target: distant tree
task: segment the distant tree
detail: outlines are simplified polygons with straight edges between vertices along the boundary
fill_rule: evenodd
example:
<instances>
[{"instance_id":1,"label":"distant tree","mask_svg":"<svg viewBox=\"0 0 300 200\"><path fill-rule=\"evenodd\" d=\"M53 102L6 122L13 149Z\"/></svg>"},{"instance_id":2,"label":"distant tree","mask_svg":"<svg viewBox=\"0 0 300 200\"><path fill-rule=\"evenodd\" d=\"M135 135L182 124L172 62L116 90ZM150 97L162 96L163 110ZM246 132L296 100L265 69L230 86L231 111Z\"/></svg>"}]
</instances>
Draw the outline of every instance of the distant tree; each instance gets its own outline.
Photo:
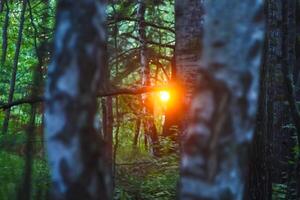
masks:
<instances>
[{"instance_id":1,"label":"distant tree","mask_svg":"<svg viewBox=\"0 0 300 200\"><path fill-rule=\"evenodd\" d=\"M20 52L22 41L23 35L23 31L25 19L25 15L27 4L27 0L23 0L22 3L22 7L21 11L19 28L16 45L13 63L12 74L10 81L10 84L8 98L8 104L12 103L15 90L16 79L18 68L18 64ZM5 117L3 121L2 133L5 134L7 133L8 129L9 122L10 118L10 108L8 108L5 113ZM5 39L4 37L3 50L4 50L2 56L4 56L3 54L6 52L6 49L4 49L5 45ZM3 57L2 61L4 62L0 64L4 64L5 58ZM4 32L8 30L4 30L3 36L7 36Z\"/></svg>"},{"instance_id":2,"label":"distant tree","mask_svg":"<svg viewBox=\"0 0 300 200\"><path fill-rule=\"evenodd\" d=\"M2 52L1 59L0 63L1 67L4 67L5 62L7 54L7 50L8 40L7 36L8 34L9 21L10 15L10 11L9 4L7 0L4 0L3 3L4 4L6 9L5 14L5 19L4 21L2 31L3 29L2 36Z\"/></svg>"},{"instance_id":3,"label":"distant tree","mask_svg":"<svg viewBox=\"0 0 300 200\"><path fill-rule=\"evenodd\" d=\"M142 80L142 85L145 86L151 86L151 82L149 61L149 57L147 45L146 30L145 21L146 1L142 0L139 0L138 5L137 12L138 28L138 32L140 44L140 60L142 75L141 74ZM154 121L153 112L153 106L147 94L142 94L143 112L145 116L145 120L143 120L144 130L145 137L146 137L150 144L150 147L152 151L153 155L158 156L159 154L159 145L158 132L155 125Z\"/></svg>"},{"instance_id":4,"label":"distant tree","mask_svg":"<svg viewBox=\"0 0 300 200\"><path fill-rule=\"evenodd\" d=\"M188 95L185 99L186 103L183 108L186 114L181 116L186 118L183 128L182 143L181 170L179 199L243 199L247 159L247 145L251 142L254 126L258 95L260 60L264 34L263 2L258 0L232 1L221 1L213 0L209 1L176 1L176 25L177 37L184 37L176 44L176 48L185 47L184 51L176 51L176 66L182 66L181 71L177 70L177 76L182 77L183 83ZM203 4L205 9L205 17L194 14L198 12L203 13ZM194 31L197 36L192 36ZM203 52L200 51L203 44ZM201 37L204 32L203 41Z\"/></svg>"},{"instance_id":5,"label":"distant tree","mask_svg":"<svg viewBox=\"0 0 300 200\"><path fill-rule=\"evenodd\" d=\"M105 162L105 144L99 132L94 125L97 106L97 97L106 63L106 57L105 0L80 0L76 1L66 0L59 0L57 7L56 26L54 44L54 51L52 57L52 61L48 69L48 77L45 94L46 101L45 120L45 132L49 164L51 172L52 186L52 193L53 199L111 199L111 178Z\"/></svg>"}]
</instances>

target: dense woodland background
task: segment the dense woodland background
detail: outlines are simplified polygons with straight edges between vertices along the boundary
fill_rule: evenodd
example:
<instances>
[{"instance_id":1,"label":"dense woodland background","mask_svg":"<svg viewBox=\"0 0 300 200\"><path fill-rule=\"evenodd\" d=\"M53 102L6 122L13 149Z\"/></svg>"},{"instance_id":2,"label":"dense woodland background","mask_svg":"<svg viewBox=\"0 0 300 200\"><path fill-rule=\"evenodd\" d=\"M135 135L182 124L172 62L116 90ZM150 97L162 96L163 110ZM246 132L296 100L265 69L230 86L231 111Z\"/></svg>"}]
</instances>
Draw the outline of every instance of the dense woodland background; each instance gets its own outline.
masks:
<instances>
[{"instance_id":1,"label":"dense woodland background","mask_svg":"<svg viewBox=\"0 0 300 200\"><path fill-rule=\"evenodd\" d=\"M299 141L300 135L300 115L298 109L300 72L300 0L265 0L263 6L259 0L245 0L244 4L237 0L208 2L200 0L109 1L106 6L99 0L100 7L106 10L106 20L94 8L97 1L84 1L28 0L16 1L2 0L0 4L0 25L2 29L0 43L0 123L0 199L51 199L51 181L47 156L47 145L55 148L55 143L47 143L50 138L44 135L44 123L59 125L59 121L51 121L47 108L55 108L54 102L63 102L64 96L57 100L50 87L61 74L56 65L71 65L72 55L78 55L78 60L85 68L78 72L87 86L93 85L91 77L98 71L95 57L101 56L101 86L88 97L95 97L90 107L72 107L65 111L75 122L82 111L93 109L94 129L101 138L86 138L85 155L93 151L90 147L97 143L101 148L101 173L105 173L110 181L103 183L109 185L98 199L174 199L224 199L300 199ZM213 138L213 142L202 135L190 137L189 132L196 124L202 127L213 121L217 123L208 127L222 127ZM217 110L212 120L200 115L199 119L186 114L199 104L194 101L200 101L199 106L210 103ZM246 37L231 37L236 24L245 25ZM70 190L76 193L77 197L68 196L64 199L97 199L82 197L78 188L86 182L80 182ZM63 25L69 21L71 33L91 37L83 38L64 34ZM222 36L221 29L229 41L213 43L218 34ZM105 35L99 39L93 28L96 22L100 24L97 30ZM62 88L72 87L72 78L66 78ZM85 54L87 44L92 44L90 50L95 61ZM77 123L66 126L64 132L72 132ZM259 97L249 97L245 91L260 93ZM82 88L78 104L82 103L86 89ZM227 135L221 131L228 131L232 134L239 131L244 133L237 136ZM223 175L235 171L235 181ZM253 136L253 118L257 107L257 117ZM160 99L165 92L169 92L169 100ZM225 62L214 62L213 58L220 56ZM225 84L211 80L218 76ZM94 48L100 48L100 54L94 52ZM238 65L242 70L228 67ZM80 168L75 164L70 171ZM83 70L90 67L96 71ZM231 116L235 114L242 122ZM262 38L261 33L265 35L264 45ZM250 121L250 126L241 123ZM204 164L199 163L199 154ZM204 125L197 121L208 121ZM70 140L61 137L56 140ZM212 69L204 68L205 63ZM49 116L45 121L45 111ZM206 13L208 17L206 26L205 18ZM215 96L211 99L210 90ZM77 76L71 72L70 77ZM202 63L202 57L207 59ZM247 66L251 72L249 76Z\"/></svg>"}]
</instances>

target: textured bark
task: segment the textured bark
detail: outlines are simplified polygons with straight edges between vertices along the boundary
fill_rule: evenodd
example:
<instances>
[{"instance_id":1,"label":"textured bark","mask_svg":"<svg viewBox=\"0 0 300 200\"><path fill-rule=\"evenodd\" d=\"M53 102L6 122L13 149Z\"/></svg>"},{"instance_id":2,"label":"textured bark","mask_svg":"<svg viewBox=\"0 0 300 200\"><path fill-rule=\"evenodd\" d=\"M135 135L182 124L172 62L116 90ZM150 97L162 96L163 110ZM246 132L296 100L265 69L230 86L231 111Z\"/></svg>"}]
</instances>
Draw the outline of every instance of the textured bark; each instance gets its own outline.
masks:
<instances>
[{"instance_id":1,"label":"textured bark","mask_svg":"<svg viewBox=\"0 0 300 200\"><path fill-rule=\"evenodd\" d=\"M181 82L185 90L184 104L187 105L194 90L196 86L195 82L199 79L200 74L199 74L198 70L200 66L200 60L202 53L203 43L202 45L203 35L204 9L204 0L188 0L184 1L176 1L175 9L176 19L175 23L176 35L175 61L176 63L176 79Z\"/></svg>"},{"instance_id":2,"label":"textured bark","mask_svg":"<svg viewBox=\"0 0 300 200\"><path fill-rule=\"evenodd\" d=\"M251 148L251 156L248 187L247 197L250 199L272 199L272 193L274 198L278 198L278 194L284 195L286 199L295 199L295 175L294 164L290 164L290 161L293 160L293 148L296 144L295 136L295 131L289 127L292 123L291 113L287 102L286 93L289 97L293 93L287 90L285 84L285 76L283 76L282 71L292 71L294 63L294 44L295 40L293 30L295 19L295 1L270 0L266 2L267 30L267 36L261 84L261 91L259 113L257 123L257 127L254 142ZM284 186L288 187L280 189L278 186ZM286 29L288 25L290 28ZM288 76L292 75L288 73Z\"/></svg>"},{"instance_id":3,"label":"textured bark","mask_svg":"<svg viewBox=\"0 0 300 200\"><path fill-rule=\"evenodd\" d=\"M188 112L183 134L180 187L179 199L243 199L245 180L245 171L247 163L247 146L252 140L258 96L259 76L259 71L264 33L263 2L258 0L233 1L223 1L212 0L208 1L195 1L198 9L202 8L199 2L204 3L206 14L203 27L204 36L203 43L203 56L199 48L197 55L195 48L189 48L193 44L201 46L201 38L192 40L186 39L186 54L176 59L176 65L189 66L188 70L177 71L177 75L181 77L185 84L187 95L186 102ZM195 27L190 27L190 35L194 33L200 36L199 25L204 22L202 17L195 23ZM181 18L176 14L183 24L190 24L192 20ZM177 1L181 6L181 12L185 13L184 6L187 2ZM189 62L190 51L193 62ZM179 32L176 37L181 37ZM191 44L187 45L189 40ZM180 16L188 16L188 14Z\"/></svg>"},{"instance_id":4,"label":"textured bark","mask_svg":"<svg viewBox=\"0 0 300 200\"><path fill-rule=\"evenodd\" d=\"M27 4L27 0L23 0L22 3L22 8L20 18L20 22L18 34L18 38L16 44L16 48L13 62L12 75L10 82L10 88L8 98L8 104L12 103L15 89L16 75L17 75L18 65L19 56L22 42L23 32L25 17L25 13ZM6 110L4 119L3 123L2 132L4 134L6 134L8 130L9 121L10 117L10 108Z\"/></svg>"},{"instance_id":5,"label":"textured bark","mask_svg":"<svg viewBox=\"0 0 300 200\"><path fill-rule=\"evenodd\" d=\"M97 107L96 97L104 74L103 72L106 68L106 46L105 13L105 1L100 0L60 0L57 9L56 27L54 43L54 49L52 61L48 69L48 80L46 86L45 96L46 100L45 121L45 129L49 164L52 178L52 199L111 199L111 178L105 162L105 144L94 124Z\"/></svg>"},{"instance_id":6,"label":"textured bark","mask_svg":"<svg viewBox=\"0 0 300 200\"><path fill-rule=\"evenodd\" d=\"M287 165L286 169L287 179L286 183L287 187L286 194L286 199L297 199L297 186L300 182L297 176L298 172L299 156L295 159L294 150L298 142L298 148L300 143L300 115L296 100L296 97L294 87L294 82L293 77L297 76L291 72L295 72L296 64L296 26L296 12L297 0L290 0L287 2L282 0L283 27L282 28L283 32L282 45L282 62L281 69L283 78L283 87L285 90L285 99L288 104L288 109L286 113L290 114L286 121L294 125L296 130L291 129L286 131L286 134L289 134L287 138L287 142L283 144L287 150L287 155L285 155ZM292 160L295 163L291 163ZM285 175L282 173L283 177ZM298 193L298 198L300 197Z\"/></svg>"},{"instance_id":7,"label":"textured bark","mask_svg":"<svg viewBox=\"0 0 300 200\"><path fill-rule=\"evenodd\" d=\"M140 60L142 75L142 85L145 86L151 86L150 71L147 49L146 27L145 22L146 1L142 0L139 0L138 3L137 14L138 22L138 26L139 40L141 45L140 49ZM143 112L145 116L145 118L143 122L144 126L144 131L145 137L149 137L150 146L152 153L155 157L159 155L159 144L158 133L154 122L153 113L153 107L147 94L142 95L143 108Z\"/></svg>"},{"instance_id":8,"label":"textured bark","mask_svg":"<svg viewBox=\"0 0 300 200\"><path fill-rule=\"evenodd\" d=\"M166 120L164 125L163 134L175 141L180 142L179 132L180 133L186 120L186 116L185 113L190 101L191 96L196 86L197 79L199 79L200 74L197 72L200 65L199 61L202 54L202 48L204 13L204 0L189 0L185 1L175 1L175 12L176 18L175 22L176 36L175 55L172 64L172 82L181 84L175 84L176 94L172 94L178 103L171 107L168 107L166 113ZM182 118L178 116L183 116Z\"/></svg>"}]
</instances>

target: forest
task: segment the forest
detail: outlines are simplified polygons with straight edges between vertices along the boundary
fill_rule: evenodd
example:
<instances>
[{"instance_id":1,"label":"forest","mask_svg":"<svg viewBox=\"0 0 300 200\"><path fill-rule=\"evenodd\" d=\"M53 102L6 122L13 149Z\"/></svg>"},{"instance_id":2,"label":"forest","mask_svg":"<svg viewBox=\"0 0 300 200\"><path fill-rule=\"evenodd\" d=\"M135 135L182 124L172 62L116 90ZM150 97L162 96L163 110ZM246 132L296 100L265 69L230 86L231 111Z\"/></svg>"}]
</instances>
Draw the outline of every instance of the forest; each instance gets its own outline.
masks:
<instances>
[{"instance_id":1,"label":"forest","mask_svg":"<svg viewBox=\"0 0 300 200\"><path fill-rule=\"evenodd\" d=\"M300 200L300 0L91 0L0 0L0 25L1 29L0 44L0 200L186 200Z\"/></svg>"}]
</instances>

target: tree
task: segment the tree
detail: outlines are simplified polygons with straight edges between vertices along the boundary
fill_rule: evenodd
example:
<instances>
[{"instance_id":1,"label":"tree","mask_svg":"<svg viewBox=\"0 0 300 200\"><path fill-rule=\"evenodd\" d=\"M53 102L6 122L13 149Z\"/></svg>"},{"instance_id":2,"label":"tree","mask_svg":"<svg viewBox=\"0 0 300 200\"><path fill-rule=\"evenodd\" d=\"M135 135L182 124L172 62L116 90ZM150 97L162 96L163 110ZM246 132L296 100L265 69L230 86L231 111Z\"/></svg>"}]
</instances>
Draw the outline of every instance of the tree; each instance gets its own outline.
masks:
<instances>
[{"instance_id":1,"label":"tree","mask_svg":"<svg viewBox=\"0 0 300 200\"><path fill-rule=\"evenodd\" d=\"M141 74L142 80L142 85L145 86L151 86L150 71L149 61L148 57L147 42L146 34L145 19L146 4L144 0L140 0L138 3L137 15L138 23L138 28L139 40L141 45L140 50L140 59L142 75ZM153 106L149 99L149 98L147 94L142 94L143 112L145 116L145 120L143 121L144 129L144 133L146 138L149 139L150 145L153 155L158 156L159 154L159 144L158 133L154 122L153 115Z\"/></svg>"},{"instance_id":2,"label":"tree","mask_svg":"<svg viewBox=\"0 0 300 200\"><path fill-rule=\"evenodd\" d=\"M189 0L183 2L175 1L175 12L176 18L175 22L176 36L176 45L173 64L175 69L172 72L172 78L174 83L178 82L182 83L174 85L176 91L173 95L179 103L174 106L170 106L167 110L166 115L166 121L164 127L164 135L172 138L173 140L178 141L178 129L182 129L182 123L179 121L183 119L178 117L178 116L183 114L188 103L196 85L195 83L199 77L198 69L200 65L199 61L202 54L203 25L204 19L204 9L203 0L199 1Z\"/></svg>"},{"instance_id":3,"label":"tree","mask_svg":"<svg viewBox=\"0 0 300 200\"><path fill-rule=\"evenodd\" d=\"M201 10L204 2L206 15L204 19L203 32L203 53L200 59L194 56L195 49L190 44L188 49L176 59L176 64L187 67L186 71L182 69L178 76L184 77L193 70L195 80L191 86L186 86L189 92L187 107L183 110L188 110L182 140L181 174L179 195L181 199L243 199L245 176L247 144L251 143L257 106L259 79L259 70L264 33L263 2L250 0L244 1L218 1L195 1L189 4L177 1L178 7L176 16L178 20L182 20L183 24L191 22L189 17L194 16L192 9ZM188 40L199 46L201 38L193 38L193 34L187 34ZM198 33L202 20L198 20L193 27ZM194 62L188 62L184 65L183 58L191 58ZM176 28L181 26L177 24Z\"/></svg>"},{"instance_id":4,"label":"tree","mask_svg":"<svg viewBox=\"0 0 300 200\"><path fill-rule=\"evenodd\" d=\"M95 115L97 105L96 98L101 82L101 78L105 69L106 59L105 1L89 0L80 0L76 1L62 0L58 2L57 11L53 58L48 70L48 78L45 95L46 99L45 122L45 127L47 146L49 165L51 170L53 187L52 194L54 199L111 199L111 181L105 161L106 156L104 152L105 145L98 130L94 127Z\"/></svg>"},{"instance_id":5,"label":"tree","mask_svg":"<svg viewBox=\"0 0 300 200\"><path fill-rule=\"evenodd\" d=\"M266 7L265 12L267 19L267 38L265 44L265 49L262 69L261 70L261 76L259 108L255 137L250 151L251 157L249 164L250 168L248 176L247 197L250 199L269 199L282 197L285 199L296 199L296 174L295 163L297 163L294 150L297 143L297 131L299 134L299 129L293 113L297 112L293 87L294 83L296 84L299 72L295 66L295 46L296 41L295 32L296 14L295 16L296 2L292 1L271 0L266 2Z\"/></svg>"},{"instance_id":6,"label":"tree","mask_svg":"<svg viewBox=\"0 0 300 200\"><path fill-rule=\"evenodd\" d=\"M7 38L9 23L9 16L10 12L9 5L7 0L5 0L4 3L6 8L5 19L3 26L2 39L2 51L1 60L0 64L1 62L1 67L4 67L5 62L7 53Z\"/></svg>"},{"instance_id":7,"label":"tree","mask_svg":"<svg viewBox=\"0 0 300 200\"><path fill-rule=\"evenodd\" d=\"M8 104L12 103L15 90L16 79L18 67L18 63L21 46L22 42L23 32L25 17L25 13L27 4L27 0L23 0L22 3L22 9L20 17L20 22L18 34L18 39L17 39L15 52L13 64L12 76L10 80L10 86L8 98ZM10 109L9 107L6 111L5 116L3 123L2 132L4 134L6 134L8 130L9 121L10 117ZM3 63L4 63L4 58L2 59ZM4 31L5 33L5 28ZM4 50L3 53L5 52Z\"/></svg>"}]
</instances>

